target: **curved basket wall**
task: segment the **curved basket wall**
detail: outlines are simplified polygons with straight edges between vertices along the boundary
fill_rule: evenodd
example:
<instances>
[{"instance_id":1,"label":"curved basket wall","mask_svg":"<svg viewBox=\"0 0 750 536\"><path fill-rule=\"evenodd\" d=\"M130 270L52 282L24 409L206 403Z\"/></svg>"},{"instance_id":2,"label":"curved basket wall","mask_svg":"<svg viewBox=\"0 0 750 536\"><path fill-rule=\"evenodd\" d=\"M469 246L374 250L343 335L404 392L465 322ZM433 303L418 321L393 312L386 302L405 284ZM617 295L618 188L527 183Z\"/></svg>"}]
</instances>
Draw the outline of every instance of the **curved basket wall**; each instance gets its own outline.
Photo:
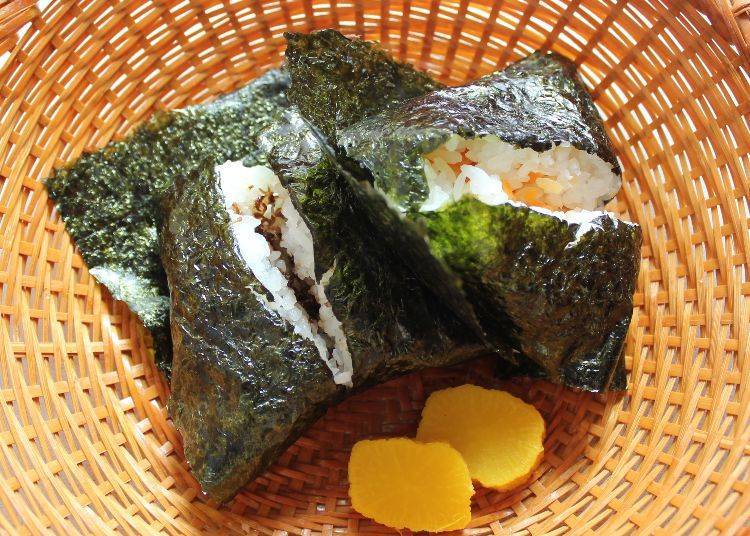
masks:
<instances>
[{"instance_id":1,"label":"curved basket wall","mask_svg":"<svg viewBox=\"0 0 750 536\"><path fill-rule=\"evenodd\" d=\"M182 457L179 438L166 415L167 388L152 366L146 332L121 303L115 303L89 275L39 182L52 169L129 131L157 108L184 106L236 88L283 59L282 31L332 27L381 42L395 54L453 84L477 77L538 48L553 49L576 59L603 113L627 171L616 210L644 226L643 260L626 354L632 388L625 397L598 398L535 382L506 386L537 404L548 420L547 456L530 486L510 494L482 492L477 496L470 533L566 533L737 534L750 518L750 235L748 228L750 185L750 81L747 61L722 22L714 26L690 2L630 1L410 0L370 1L144 0L54 2L39 14L28 0L15 0L0 8L21 7L19 18L4 23L7 30L31 19L32 27L18 43L0 39L0 190L0 532L110 533L287 532L387 531L352 512L345 497L348 447L362 436L412 432L426 393L438 386L466 381L486 382L487 363L413 375L372 390L334 409L282 457L276 465L223 509L204 500Z\"/></svg>"}]
</instances>

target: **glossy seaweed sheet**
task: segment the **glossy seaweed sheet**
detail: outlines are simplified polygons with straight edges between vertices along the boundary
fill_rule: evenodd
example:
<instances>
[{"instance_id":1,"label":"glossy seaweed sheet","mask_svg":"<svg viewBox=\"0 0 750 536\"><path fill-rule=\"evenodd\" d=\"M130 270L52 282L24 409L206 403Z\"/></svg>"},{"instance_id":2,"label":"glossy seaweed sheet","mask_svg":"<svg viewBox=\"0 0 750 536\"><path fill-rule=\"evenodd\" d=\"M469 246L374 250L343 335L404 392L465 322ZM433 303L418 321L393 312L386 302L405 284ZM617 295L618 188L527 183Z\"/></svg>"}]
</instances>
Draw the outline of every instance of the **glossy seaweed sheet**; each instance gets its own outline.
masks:
<instances>
[{"instance_id":1,"label":"glossy seaweed sheet","mask_svg":"<svg viewBox=\"0 0 750 536\"><path fill-rule=\"evenodd\" d=\"M347 37L331 29L305 34L287 33L286 65L290 75L289 99L298 109L318 137L325 141L323 145L329 154L336 155L336 135L359 120L395 105L404 100L444 86L407 64L396 62L375 43ZM352 160L338 158L344 177L349 181L371 229L377 229L382 240L412 267L419 267L416 274L437 299L449 306L462 321L467 329L482 340L486 339L472 308L461 288L461 281L445 267L443 262L431 254L422 234L410 226L403 225L399 215L388 209L385 198L357 179L368 172ZM486 342L494 351L503 345L497 341Z\"/></svg>"},{"instance_id":2,"label":"glossy seaweed sheet","mask_svg":"<svg viewBox=\"0 0 750 536\"><path fill-rule=\"evenodd\" d=\"M520 61L466 85L434 91L407 101L396 107L392 106L353 125L339 135L337 141L345 150L348 156L357 160L373 173L374 185L404 210L417 209L427 199L428 191L422 168L421 156L439 147L454 133L469 138L493 135L512 145L541 152L564 142L596 156L610 164L617 175L621 171L611 142L589 94L577 75L574 64L559 54L535 53Z\"/></svg>"},{"instance_id":3,"label":"glossy seaweed sheet","mask_svg":"<svg viewBox=\"0 0 750 536\"><path fill-rule=\"evenodd\" d=\"M438 213L421 214L416 210L428 194L420 158L457 133L466 137L493 134L514 145L541 151L563 141L602 158L620 172L612 146L589 96L570 62L556 54L536 54L467 86L441 89L394 104L390 99L382 103L382 109L338 132L336 147L341 163L361 180L353 181L361 196L370 197L371 225L404 256L410 256L402 237L410 233L425 237L438 266L459 277L457 286L480 322L486 341L500 349L510 347L518 367L511 370L532 371L558 383L597 392L623 389L626 383L623 359L624 340L632 311L632 295L637 275L641 235L638 227L604 215L586 227L515 205L490 207L467 199ZM315 87L315 78L291 71L291 88L305 83L309 93L330 91L331 82ZM299 96L290 90L290 102L299 106ZM371 113L378 108L377 95L367 108ZM316 114L305 114L314 123Z\"/></svg>"},{"instance_id":4,"label":"glossy seaweed sheet","mask_svg":"<svg viewBox=\"0 0 750 536\"><path fill-rule=\"evenodd\" d=\"M114 297L127 303L153 335L157 364L169 375L171 359L171 344L168 325L169 301L165 275L158 254L158 228L161 215L159 204L163 193L169 189L175 178L196 167L207 159L219 160L245 158L252 163L263 159L263 155L257 151L256 136L287 103L285 93L288 83L287 75L280 71L271 71L242 89L204 105L197 105L186 109L159 113L124 140L111 143L99 151L85 154L68 166L58 170L46 183L50 197L54 200L66 226L93 275L108 288Z\"/></svg>"},{"instance_id":5,"label":"glossy seaweed sheet","mask_svg":"<svg viewBox=\"0 0 750 536\"><path fill-rule=\"evenodd\" d=\"M406 213L407 222L426 232L432 252L457 274L486 334L499 336L521 356L540 366L549 380L594 392L625 389L626 384L623 355L625 337L632 312L632 297L638 272L641 240L640 228L605 214L584 223L574 223L518 205L487 206L477 201L464 200L435 213L420 213L418 209L428 193L420 156L437 148L454 132L468 138L492 134L516 146L542 151L564 142L604 159L618 174L620 170L612 146L590 98L570 62L557 54L536 54L466 86L443 89L407 101L351 126L338 139L347 154L371 172L375 187Z\"/></svg>"},{"instance_id":6,"label":"glossy seaweed sheet","mask_svg":"<svg viewBox=\"0 0 750 536\"><path fill-rule=\"evenodd\" d=\"M523 207L509 205L489 206L473 199L464 199L439 212L415 217L427 228L432 251L458 273L485 329L492 333L502 333L510 346L542 367L545 377L556 382L590 391L623 390L626 386L623 353L624 343L632 313L632 298L639 266L641 236L640 227L603 215L585 224L573 223Z\"/></svg>"},{"instance_id":7,"label":"glossy seaweed sheet","mask_svg":"<svg viewBox=\"0 0 750 536\"><path fill-rule=\"evenodd\" d=\"M172 329L175 356L170 407L174 421L183 436L186 456L205 493L221 502L231 498L241 486L256 476L332 404L356 390L412 370L455 363L484 352L448 310L437 305L412 271L363 225L356 198L303 121L292 110L264 136L263 148L270 151L270 163L290 192L293 202L311 228L319 271L335 267L326 292L346 334L354 368L354 390L336 384L313 344L299 337L259 297L267 294L240 257L211 165L178 181L166 205L168 217L164 225L162 255L172 295Z\"/></svg>"},{"instance_id":8,"label":"glossy seaweed sheet","mask_svg":"<svg viewBox=\"0 0 750 536\"><path fill-rule=\"evenodd\" d=\"M323 30L307 34L287 33L286 65L292 79L296 81L289 89L290 100L298 104L301 113L306 117L330 140L334 140L343 129L357 121L408 98L418 96L443 86L427 74L417 71L410 65L395 61L376 43L347 38L335 30Z\"/></svg>"}]
</instances>

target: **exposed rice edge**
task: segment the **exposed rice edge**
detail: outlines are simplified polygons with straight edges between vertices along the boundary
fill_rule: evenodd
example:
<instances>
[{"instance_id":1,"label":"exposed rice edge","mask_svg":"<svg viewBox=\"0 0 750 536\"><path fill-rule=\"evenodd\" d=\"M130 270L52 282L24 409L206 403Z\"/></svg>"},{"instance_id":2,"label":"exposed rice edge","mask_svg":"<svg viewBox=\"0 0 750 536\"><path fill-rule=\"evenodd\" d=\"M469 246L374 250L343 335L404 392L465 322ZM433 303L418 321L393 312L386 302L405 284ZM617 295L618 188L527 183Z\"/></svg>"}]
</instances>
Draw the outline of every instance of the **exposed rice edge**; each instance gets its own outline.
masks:
<instances>
[{"instance_id":1,"label":"exposed rice edge","mask_svg":"<svg viewBox=\"0 0 750 536\"><path fill-rule=\"evenodd\" d=\"M579 208L564 210L556 210L523 202L509 197L502 185L506 178L497 174L492 174L478 163L467 165L471 168L479 168L497 183L496 191L488 187L478 195L466 190L467 187L458 188L458 180L463 174L463 161L452 165L462 166L461 173L452 168L454 184L448 189L435 187L437 183L435 166L427 159L447 154L454 157L457 151L467 154L466 144L482 139L493 138L492 136L485 136L467 140L454 134L436 150L422 157L425 171L425 179L430 190L429 196L419 209L423 212L439 210L465 196L471 196L490 205L508 204L519 207L525 207L536 212L552 216L569 223L581 225L576 235L577 238L596 225L586 225L603 216L609 217L616 223L621 223L614 214L604 210ZM515 156L534 153L538 159L554 160L555 152L563 151L572 156L576 167L584 166L597 174L588 173L589 177L606 173L610 175L604 178L610 183L611 187L592 199L603 208L605 200L615 195L621 183L621 178L612 171L612 166L597 156L575 148L567 144L561 144L540 153L531 149L515 148L496 137L496 145L501 151L511 152ZM474 185L469 179L469 188ZM445 159L444 163L452 164ZM454 196L457 189L458 197ZM516 177L515 182L521 182ZM437 189L440 194L436 196Z\"/></svg>"},{"instance_id":2,"label":"exposed rice edge","mask_svg":"<svg viewBox=\"0 0 750 536\"><path fill-rule=\"evenodd\" d=\"M228 161L215 167L219 180L220 189L231 224L231 229L241 256L256 278L271 295L272 300L261 297L267 306L274 311L293 328L295 333L314 343L322 358L332 373L335 383L352 387L353 365L345 334L340 321L336 317L324 290L333 272L332 266L319 280L315 279L313 241L311 232L289 198L288 192L270 168L263 166L246 167L240 162ZM260 189L270 189L280 201L281 219L281 246L292 256L294 273L302 280L311 280L315 282L310 288L319 305L319 318L317 322L311 320L307 312L299 302L282 270L283 261L264 236L256 230L261 222L247 210L258 200ZM334 344L330 351L321 331L332 339ZM251 193L252 186L256 194Z\"/></svg>"}]
</instances>

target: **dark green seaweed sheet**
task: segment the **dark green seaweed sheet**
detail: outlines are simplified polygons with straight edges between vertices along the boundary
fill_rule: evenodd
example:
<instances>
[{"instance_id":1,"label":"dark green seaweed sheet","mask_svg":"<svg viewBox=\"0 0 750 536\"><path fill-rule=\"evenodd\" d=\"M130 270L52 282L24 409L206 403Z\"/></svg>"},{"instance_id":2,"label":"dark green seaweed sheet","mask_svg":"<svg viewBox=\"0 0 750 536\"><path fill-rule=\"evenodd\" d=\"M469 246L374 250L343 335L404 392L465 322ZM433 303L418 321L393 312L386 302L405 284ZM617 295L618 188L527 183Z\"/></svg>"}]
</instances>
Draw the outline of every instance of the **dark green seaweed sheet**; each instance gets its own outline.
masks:
<instances>
[{"instance_id":1,"label":"dark green seaweed sheet","mask_svg":"<svg viewBox=\"0 0 750 536\"><path fill-rule=\"evenodd\" d=\"M581 227L519 206L488 207L468 200L437 214L422 215L412 210L403 220L380 199L376 189L388 194L389 203L409 209L417 208L427 196L420 156L438 147L454 132L467 137L494 134L509 143L542 151L562 141L605 159L619 173L619 167L610 141L588 93L576 75L574 66L562 56L536 54L467 86L439 90L395 104L392 99L379 100L375 91L367 107L369 117L356 122L343 118L340 123L351 125L338 134L338 150L345 149L346 155L338 154L343 165L361 180L354 182L360 196L368 199L371 227L406 258L412 251L405 236L424 235L436 260L414 266L430 265L449 274L441 280L449 287L451 273L460 276L460 291L469 296L465 302L479 318L486 338L496 348L512 347L520 370L541 370L550 380L592 391L620 390L626 386L622 359L623 343L632 310L632 294L638 270L640 228L608 218L600 218L581 240L574 240ZM327 94L333 99L332 82L321 83L302 69L291 72L291 86L306 85L302 96L290 91L290 99L314 125L325 114L308 95ZM314 48L311 56L304 64L317 65ZM335 70L326 73L329 78L338 76Z\"/></svg>"},{"instance_id":2,"label":"dark green seaweed sheet","mask_svg":"<svg viewBox=\"0 0 750 536\"><path fill-rule=\"evenodd\" d=\"M362 225L353 193L338 174L334 163L327 159L303 121L291 113L265 137L264 147L271 151L270 159L312 230L320 270L336 266L326 292L345 331L354 364L354 389L337 386L314 346L297 335L258 298L265 293L238 253L214 174L210 166L185 179L179 178L173 195L168 200L168 217L163 232L162 256L172 294L172 329L175 351L171 405L174 422L183 435L186 456L204 491L219 502L229 500L241 486L262 472L293 441L332 404L360 388L415 369L450 364L484 353L484 346L474 343L451 313L435 303L408 268Z\"/></svg>"},{"instance_id":3,"label":"dark green seaweed sheet","mask_svg":"<svg viewBox=\"0 0 750 536\"><path fill-rule=\"evenodd\" d=\"M375 43L354 38L350 39L332 29L304 34L287 33L286 65L290 75L289 99L313 128L316 134L334 143L336 134L362 118L396 105L401 101L443 86L407 64L396 62ZM340 159L345 177L354 184L354 192L371 228L378 229L382 239L410 265L418 268L417 274L439 300L448 305L462 320L468 330L484 340L485 336L472 308L461 289L461 282L437 259L430 253L423 236L410 227L404 226L395 212L389 210L383 197L370 189L358 187L356 178L368 173L352 160ZM336 151L335 146L328 143L325 149L332 154ZM492 349L498 349L500 344L493 340Z\"/></svg>"},{"instance_id":4,"label":"dark green seaweed sheet","mask_svg":"<svg viewBox=\"0 0 750 536\"><path fill-rule=\"evenodd\" d=\"M252 163L263 159L255 144L256 135L287 102L285 92L289 80L283 71L271 71L243 88L208 104L170 112L161 112L122 141L113 142L101 150L83 155L71 165L58 170L46 183L50 196L56 204L66 226L93 275L108 288L115 298L126 302L152 333L158 366L168 375L171 361L171 344L169 332L169 294L157 247L161 196L177 177L196 167L206 159L220 160L245 158Z\"/></svg>"},{"instance_id":5,"label":"dark green seaweed sheet","mask_svg":"<svg viewBox=\"0 0 750 536\"><path fill-rule=\"evenodd\" d=\"M499 336L521 356L541 366L547 378L555 382L595 392L624 389L626 385L623 357L624 340L632 312L632 297L639 266L640 228L605 215L585 223L570 223L551 215L516 205L488 206L473 200L463 200L436 213L421 213L417 210L428 194L420 156L437 148L454 133L467 137L494 135L517 146L542 151L562 141L605 159L619 173L614 151L593 105L570 62L559 56L535 54L502 71L465 86L440 90L405 102L351 126L338 140L349 155L372 173L375 186L406 213L406 224L425 230L432 252L462 279L464 289L488 337Z\"/></svg>"},{"instance_id":6,"label":"dark green seaweed sheet","mask_svg":"<svg viewBox=\"0 0 750 536\"><path fill-rule=\"evenodd\" d=\"M589 94L577 75L574 64L559 54L534 54L506 68L463 86L446 88L416 97L355 124L340 134L337 141L349 157L354 158L372 172L375 186L404 210L416 210L427 199L428 191L422 168L421 156L437 148L455 133L467 138L494 135L512 145L541 152L563 142L595 155L611 165L615 174L621 172L612 144Z\"/></svg>"},{"instance_id":7,"label":"dark green seaweed sheet","mask_svg":"<svg viewBox=\"0 0 750 536\"><path fill-rule=\"evenodd\" d=\"M323 30L307 34L287 33L286 65L292 81L289 91L290 101L298 105L302 114L330 140L334 140L342 130L355 122L403 100L423 94L443 86L426 74L415 70L412 66L395 61L376 43L347 38L335 30Z\"/></svg>"},{"instance_id":8,"label":"dark green seaweed sheet","mask_svg":"<svg viewBox=\"0 0 750 536\"><path fill-rule=\"evenodd\" d=\"M543 367L546 377L555 382L595 392L625 389L626 383L623 356L624 343L632 312L632 298L639 266L641 235L639 226L619 221L608 215L602 215L585 224L572 223L520 206L505 205L489 206L473 199L464 199L439 212L417 216L428 229L432 251L462 277L467 293L487 331L504 334L513 348Z\"/></svg>"}]
</instances>

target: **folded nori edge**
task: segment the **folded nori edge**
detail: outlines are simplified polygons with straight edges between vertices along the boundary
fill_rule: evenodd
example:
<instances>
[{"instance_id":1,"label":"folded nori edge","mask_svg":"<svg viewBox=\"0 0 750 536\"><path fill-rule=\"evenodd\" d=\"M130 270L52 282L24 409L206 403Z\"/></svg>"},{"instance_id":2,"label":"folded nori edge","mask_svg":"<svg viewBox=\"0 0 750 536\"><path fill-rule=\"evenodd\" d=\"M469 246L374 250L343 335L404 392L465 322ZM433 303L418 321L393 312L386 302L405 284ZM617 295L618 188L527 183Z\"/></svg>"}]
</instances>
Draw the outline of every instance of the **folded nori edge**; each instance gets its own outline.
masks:
<instances>
[{"instance_id":1,"label":"folded nori edge","mask_svg":"<svg viewBox=\"0 0 750 536\"><path fill-rule=\"evenodd\" d=\"M409 267L363 224L356 198L303 121L291 111L265 137L263 147L270 151L270 164L290 191L293 201L312 231L319 272L334 268L326 293L345 331L353 360L354 390L336 384L313 344L301 338L258 297L266 294L239 254L211 165L185 178L179 177L172 196L168 197L161 252L172 295L172 329L175 356L170 407L175 424L182 434L187 460L206 494L220 502L228 500L244 484L258 475L331 405L356 390L419 368L452 364L485 352L449 310L436 303Z\"/></svg>"},{"instance_id":2,"label":"folded nori edge","mask_svg":"<svg viewBox=\"0 0 750 536\"><path fill-rule=\"evenodd\" d=\"M285 92L289 79L284 71L274 70L236 91L207 104L169 112L160 112L122 141L116 141L95 152L84 154L72 164L58 170L46 182L47 189L92 275L109 289L114 298L125 301L152 333L157 365L169 376L172 350L169 329L169 297L166 279L158 254L158 229L161 217L160 200L175 178L194 169L207 159L223 160L244 158L251 164L261 161L263 154L258 152L255 141L257 133L268 125L272 117L287 105Z\"/></svg>"},{"instance_id":3,"label":"folded nori edge","mask_svg":"<svg viewBox=\"0 0 750 536\"><path fill-rule=\"evenodd\" d=\"M424 175L421 156L439 147L454 133L469 138L493 135L519 148L528 148L541 152L564 143L597 156L612 166L612 171L619 175L621 170L613 147L589 93L578 77L573 62L558 54L537 52L505 68L463 86L446 88L415 97L396 106L385 107L382 112L364 119L339 134L337 142L347 154L372 172L375 186L403 210L416 210L427 199L428 189ZM292 88L296 82L292 76Z\"/></svg>"}]
</instances>

